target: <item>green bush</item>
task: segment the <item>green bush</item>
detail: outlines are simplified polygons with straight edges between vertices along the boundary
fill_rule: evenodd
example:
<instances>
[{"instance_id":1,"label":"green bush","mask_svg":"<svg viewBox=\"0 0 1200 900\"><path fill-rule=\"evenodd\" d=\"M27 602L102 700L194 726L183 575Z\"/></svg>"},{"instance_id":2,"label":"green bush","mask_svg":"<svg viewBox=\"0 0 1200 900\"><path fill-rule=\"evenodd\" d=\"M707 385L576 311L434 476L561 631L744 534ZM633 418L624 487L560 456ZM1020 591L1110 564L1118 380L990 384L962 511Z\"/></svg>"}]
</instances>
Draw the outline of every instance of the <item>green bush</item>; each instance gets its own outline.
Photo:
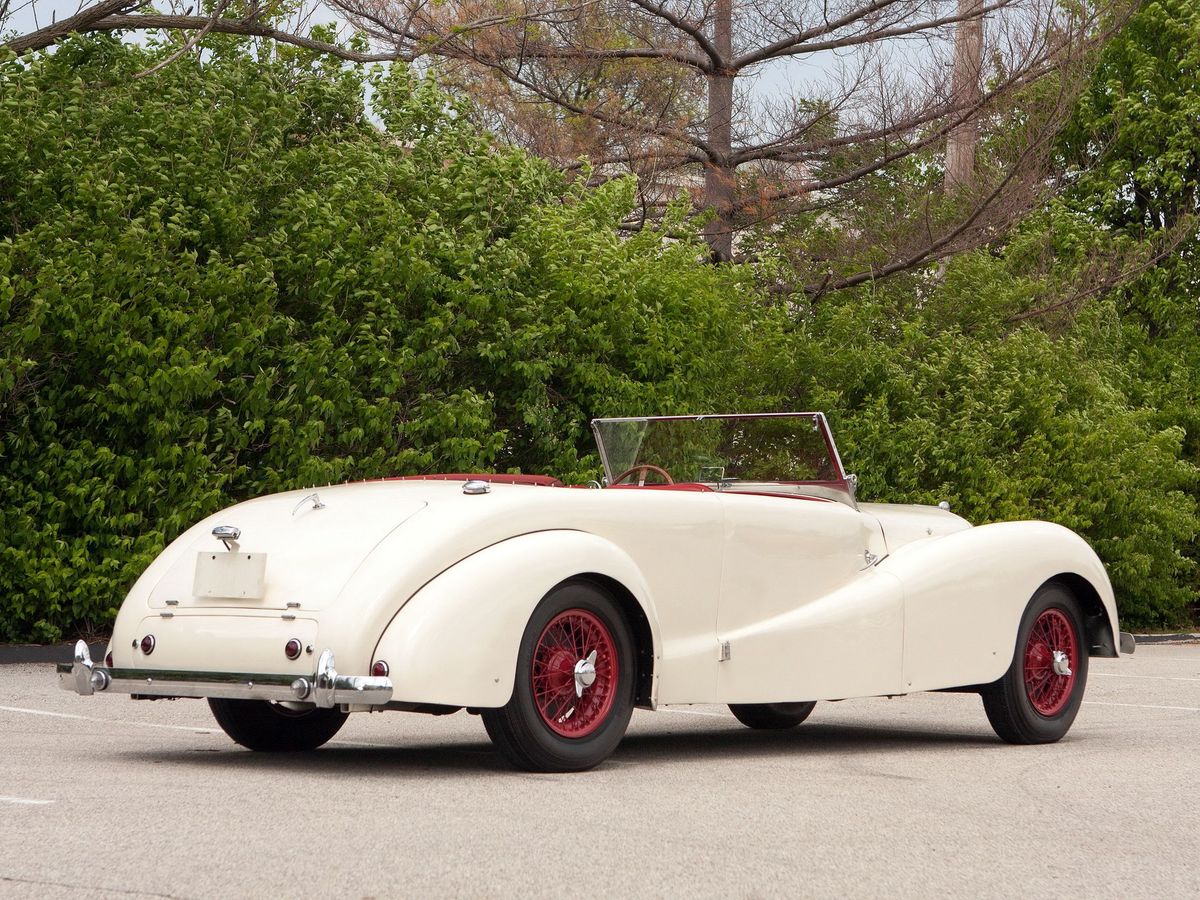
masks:
<instances>
[{"instance_id":1,"label":"green bush","mask_svg":"<svg viewBox=\"0 0 1200 900\"><path fill-rule=\"evenodd\" d=\"M182 59L151 79L129 78L153 60L151 51L91 37L25 62L0 58L0 534L0 640L53 640L69 632L104 629L135 576L182 528L231 501L285 488L412 472L521 468L580 478L596 470L585 425L592 415L726 406L740 359L771 324L741 302L740 272L707 267L699 244L651 230L626 241L615 227L632 202L631 185L617 182L599 190L569 189L549 167L519 152L497 148L471 130L442 94L400 71L371 75L374 121L363 112L363 74L292 55L262 63L225 42L207 62Z\"/></svg>"},{"instance_id":2,"label":"green bush","mask_svg":"<svg viewBox=\"0 0 1200 900\"><path fill-rule=\"evenodd\" d=\"M910 281L830 299L815 308L805 327L806 353L798 361L794 392L829 413L847 467L858 471L863 499L932 504L944 500L973 523L1040 518L1065 525L1087 538L1107 566L1125 628L1155 628L1188 622L1196 562L1187 554L1200 526L1195 498L1198 469L1180 458L1185 431L1136 398L1141 387L1127 369L1121 323L1111 303L1094 303L1063 335L1053 336L1036 326L1005 327L1001 312L1018 306L1032 289L1008 261L980 252L957 258L942 281L917 302L921 288ZM975 322L969 331L959 321Z\"/></svg>"},{"instance_id":3,"label":"green bush","mask_svg":"<svg viewBox=\"0 0 1200 900\"><path fill-rule=\"evenodd\" d=\"M944 269L772 310L742 267L710 267L680 218L629 237L616 227L633 200L627 182L592 190L570 186L545 164L481 138L444 94L400 70L368 76L288 51L253 60L236 42L218 37L205 60L182 59L151 79L132 80L158 52L94 36L25 61L0 57L0 534L0 640L48 640L105 627L136 574L185 526L228 503L270 491L359 478L435 470L520 469L579 479L596 474L585 422L601 414L814 408L828 411L848 466L860 473L863 498L927 503L945 499L974 522L1043 517L1074 528L1092 542L1110 569L1126 628L1186 622L1195 579L1197 470L1190 464L1200 444L1195 316L1150 272L1135 297L1171 294L1171 320L1133 314L1116 299L1087 303L1082 314L1015 325L1012 316L1056 296L1113 239L1083 219L1095 205L1053 206L1024 223L1002 252L964 253ZM1048 256L1058 262L1037 276L1030 261Z\"/></svg>"}]
</instances>

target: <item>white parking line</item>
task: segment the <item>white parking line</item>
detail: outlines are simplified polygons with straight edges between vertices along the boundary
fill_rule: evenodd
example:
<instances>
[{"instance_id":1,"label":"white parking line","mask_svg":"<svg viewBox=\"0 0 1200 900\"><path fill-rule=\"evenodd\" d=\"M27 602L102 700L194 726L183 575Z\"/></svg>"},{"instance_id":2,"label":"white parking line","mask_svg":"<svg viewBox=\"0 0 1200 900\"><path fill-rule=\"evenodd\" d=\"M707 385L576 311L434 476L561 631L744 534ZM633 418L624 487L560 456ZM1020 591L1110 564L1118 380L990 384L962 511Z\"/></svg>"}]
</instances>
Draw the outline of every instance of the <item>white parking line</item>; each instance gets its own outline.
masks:
<instances>
[{"instance_id":1,"label":"white parking line","mask_svg":"<svg viewBox=\"0 0 1200 900\"><path fill-rule=\"evenodd\" d=\"M1200 677L1178 676L1138 675L1119 673L1105 673L1098 672L1089 674L1104 677L1133 678L1138 679L1163 680L1182 681L1200 681Z\"/></svg>"},{"instance_id":2,"label":"white parking line","mask_svg":"<svg viewBox=\"0 0 1200 900\"><path fill-rule=\"evenodd\" d=\"M19 713L49 717L69 719L110 724L184 731L199 734L212 734L215 729L198 726L184 726L123 720L115 720L74 714L70 714L33 709L5 706L0 706L0 711Z\"/></svg>"},{"instance_id":3,"label":"white parking line","mask_svg":"<svg viewBox=\"0 0 1200 900\"><path fill-rule=\"evenodd\" d=\"M56 801L50 800L32 799L16 797L0 796L0 803L8 803L22 805L46 805L51 804Z\"/></svg>"},{"instance_id":4,"label":"white parking line","mask_svg":"<svg viewBox=\"0 0 1200 900\"><path fill-rule=\"evenodd\" d=\"M1177 706L1165 705L1135 704L1104 701L1088 701L1084 700L1083 704L1146 709L1175 710L1200 712L1200 707Z\"/></svg>"}]
</instances>

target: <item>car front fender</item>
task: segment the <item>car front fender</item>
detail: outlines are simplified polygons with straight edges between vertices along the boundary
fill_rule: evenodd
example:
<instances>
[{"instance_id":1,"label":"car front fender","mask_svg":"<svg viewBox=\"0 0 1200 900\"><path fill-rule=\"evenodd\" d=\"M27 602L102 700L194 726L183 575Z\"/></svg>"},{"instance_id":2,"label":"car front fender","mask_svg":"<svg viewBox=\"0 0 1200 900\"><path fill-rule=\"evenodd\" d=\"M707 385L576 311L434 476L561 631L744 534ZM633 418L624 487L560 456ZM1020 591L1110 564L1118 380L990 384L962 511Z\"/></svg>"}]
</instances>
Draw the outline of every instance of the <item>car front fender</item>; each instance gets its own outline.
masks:
<instances>
[{"instance_id":1,"label":"car front fender","mask_svg":"<svg viewBox=\"0 0 1200 900\"><path fill-rule=\"evenodd\" d=\"M526 534L494 544L467 557L429 581L397 612L378 642L372 658L388 662L396 701L482 708L505 706L512 694L518 654L526 623L541 600L557 585L570 578L596 576L620 583L638 603L648 622L656 662L660 657L661 642L650 592L638 568L625 552L607 540L582 531L554 530Z\"/></svg>"},{"instance_id":2,"label":"car front fender","mask_svg":"<svg viewBox=\"0 0 1200 900\"><path fill-rule=\"evenodd\" d=\"M1062 526L1046 522L1024 521L986 525L905 546L878 565L898 578L904 593L904 689L911 691L989 683L1001 677L1012 663L1022 614L1037 589L1050 580L1062 580L1077 596L1089 623L1091 655L1116 655L1118 632L1117 611L1111 585L1101 561L1082 538Z\"/></svg>"}]
</instances>

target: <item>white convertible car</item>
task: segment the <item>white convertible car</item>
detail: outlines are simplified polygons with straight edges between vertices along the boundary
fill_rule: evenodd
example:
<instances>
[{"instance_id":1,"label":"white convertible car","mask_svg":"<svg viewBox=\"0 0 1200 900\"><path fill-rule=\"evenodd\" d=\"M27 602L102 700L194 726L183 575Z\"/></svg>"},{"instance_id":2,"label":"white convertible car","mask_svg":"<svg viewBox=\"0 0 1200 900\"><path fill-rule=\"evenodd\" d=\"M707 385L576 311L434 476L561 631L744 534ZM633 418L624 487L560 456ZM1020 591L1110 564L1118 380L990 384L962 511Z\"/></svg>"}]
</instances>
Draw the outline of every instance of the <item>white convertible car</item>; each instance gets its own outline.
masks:
<instances>
[{"instance_id":1,"label":"white convertible car","mask_svg":"<svg viewBox=\"0 0 1200 900\"><path fill-rule=\"evenodd\" d=\"M607 477L604 485L565 486L548 476L444 475L356 483L267 496L230 507L191 528L168 547L136 582L120 610L104 664L92 661L83 642L58 674L62 686L83 695L120 692L141 699L206 697L219 724L235 742L257 751L312 750L332 738L350 713L382 710L478 713L497 748L516 767L542 771L583 770L604 761L620 743L634 707L721 702L751 728L791 728L806 719L816 701L946 690L978 692L997 735L1012 743L1052 742L1064 736L1080 708L1090 657L1133 652L1133 639L1119 631L1112 589L1100 560L1079 536L1053 523L1026 521L974 527L945 508L858 503L822 413L600 419L593 423Z\"/></svg>"}]
</instances>

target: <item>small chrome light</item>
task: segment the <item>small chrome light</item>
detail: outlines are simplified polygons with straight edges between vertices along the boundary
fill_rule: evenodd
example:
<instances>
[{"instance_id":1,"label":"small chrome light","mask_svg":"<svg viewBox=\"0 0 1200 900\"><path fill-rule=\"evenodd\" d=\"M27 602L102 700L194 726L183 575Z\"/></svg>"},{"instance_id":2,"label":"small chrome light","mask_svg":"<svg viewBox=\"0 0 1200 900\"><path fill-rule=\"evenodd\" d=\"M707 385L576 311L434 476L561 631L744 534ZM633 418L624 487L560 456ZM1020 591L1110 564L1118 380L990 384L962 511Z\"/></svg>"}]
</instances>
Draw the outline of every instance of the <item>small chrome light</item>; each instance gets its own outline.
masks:
<instances>
[{"instance_id":1,"label":"small chrome light","mask_svg":"<svg viewBox=\"0 0 1200 900\"><path fill-rule=\"evenodd\" d=\"M241 531L237 526L225 525L221 525L212 529L212 536L222 542L227 550L233 549L233 545L240 539Z\"/></svg>"},{"instance_id":2,"label":"small chrome light","mask_svg":"<svg viewBox=\"0 0 1200 900\"><path fill-rule=\"evenodd\" d=\"M287 659L292 660L298 659L302 652L302 642L293 638L285 644L284 652Z\"/></svg>"},{"instance_id":3,"label":"small chrome light","mask_svg":"<svg viewBox=\"0 0 1200 900\"><path fill-rule=\"evenodd\" d=\"M478 495L490 493L490 484L486 481L474 479L465 482L461 491L467 495Z\"/></svg>"},{"instance_id":4,"label":"small chrome light","mask_svg":"<svg viewBox=\"0 0 1200 900\"><path fill-rule=\"evenodd\" d=\"M156 644L155 638L152 634L148 634L141 639L140 648L143 654L150 655L155 648Z\"/></svg>"},{"instance_id":5,"label":"small chrome light","mask_svg":"<svg viewBox=\"0 0 1200 900\"><path fill-rule=\"evenodd\" d=\"M378 677L386 677L389 673L390 670L387 661L379 660L374 663L371 670L373 676Z\"/></svg>"}]
</instances>

